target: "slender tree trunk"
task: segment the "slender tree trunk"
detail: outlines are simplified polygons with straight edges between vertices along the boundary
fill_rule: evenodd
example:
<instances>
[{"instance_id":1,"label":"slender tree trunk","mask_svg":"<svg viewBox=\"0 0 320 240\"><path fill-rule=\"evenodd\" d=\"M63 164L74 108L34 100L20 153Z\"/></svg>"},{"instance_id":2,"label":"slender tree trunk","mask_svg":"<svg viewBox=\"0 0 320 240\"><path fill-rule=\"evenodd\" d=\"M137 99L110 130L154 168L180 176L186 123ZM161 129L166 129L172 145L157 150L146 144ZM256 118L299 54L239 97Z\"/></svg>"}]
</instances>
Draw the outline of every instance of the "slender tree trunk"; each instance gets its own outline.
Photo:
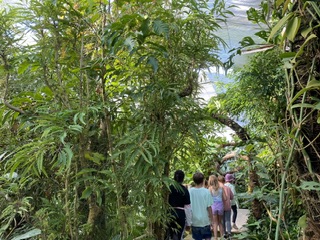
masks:
<instances>
[{"instance_id":1,"label":"slender tree trunk","mask_svg":"<svg viewBox=\"0 0 320 240\"><path fill-rule=\"evenodd\" d=\"M252 165L250 160L249 162L250 167L249 174L249 185L248 192L251 193L253 192L254 188L259 186L259 177L257 173L255 168ZM254 199L252 202L252 212L253 216L257 219L261 219L263 210L263 207L261 203L258 199Z\"/></svg>"}]
</instances>

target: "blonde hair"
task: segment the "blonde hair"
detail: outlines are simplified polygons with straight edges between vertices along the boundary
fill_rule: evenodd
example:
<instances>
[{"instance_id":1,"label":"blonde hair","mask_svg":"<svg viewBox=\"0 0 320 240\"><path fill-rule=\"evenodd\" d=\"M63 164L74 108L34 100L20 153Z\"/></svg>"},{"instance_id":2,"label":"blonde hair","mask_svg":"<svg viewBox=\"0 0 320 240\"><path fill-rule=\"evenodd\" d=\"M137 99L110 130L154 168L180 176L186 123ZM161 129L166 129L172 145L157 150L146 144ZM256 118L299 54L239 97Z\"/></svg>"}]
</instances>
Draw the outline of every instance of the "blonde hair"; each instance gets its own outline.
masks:
<instances>
[{"instance_id":1,"label":"blonde hair","mask_svg":"<svg viewBox=\"0 0 320 240\"><path fill-rule=\"evenodd\" d=\"M210 192L213 194L217 191L218 191L219 187L219 185L218 178L214 175L213 175L209 176L209 178L208 183Z\"/></svg>"}]
</instances>

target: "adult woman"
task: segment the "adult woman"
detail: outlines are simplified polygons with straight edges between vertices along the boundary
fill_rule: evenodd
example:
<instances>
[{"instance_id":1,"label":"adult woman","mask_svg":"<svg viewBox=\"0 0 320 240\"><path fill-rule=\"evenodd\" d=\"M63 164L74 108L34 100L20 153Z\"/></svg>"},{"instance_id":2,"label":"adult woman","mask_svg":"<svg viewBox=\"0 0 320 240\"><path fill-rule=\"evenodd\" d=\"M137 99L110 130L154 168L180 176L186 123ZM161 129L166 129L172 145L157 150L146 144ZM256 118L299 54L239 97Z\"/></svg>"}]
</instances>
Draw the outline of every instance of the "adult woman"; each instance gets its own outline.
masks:
<instances>
[{"instance_id":1,"label":"adult woman","mask_svg":"<svg viewBox=\"0 0 320 240\"><path fill-rule=\"evenodd\" d=\"M235 179L233 174L226 174L225 178L226 184L225 182L225 186L228 186L231 190L234 196L234 197L231 202L231 208L233 213L232 218L232 228L238 230L238 228L236 224L237 214L237 196L235 187L233 183Z\"/></svg>"},{"instance_id":2,"label":"adult woman","mask_svg":"<svg viewBox=\"0 0 320 240\"><path fill-rule=\"evenodd\" d=\"M223 176L219 176L218 179L220 187L222 187L226 197L224 201L223 200L224 208L224 222L223 220L224 231L225 235L224 236L225 239L230 239L231 237L231 202L233 199L233 194L230 188L229 187L224 185L225 181L225 179Z\"/></svg>"}]
</instances>

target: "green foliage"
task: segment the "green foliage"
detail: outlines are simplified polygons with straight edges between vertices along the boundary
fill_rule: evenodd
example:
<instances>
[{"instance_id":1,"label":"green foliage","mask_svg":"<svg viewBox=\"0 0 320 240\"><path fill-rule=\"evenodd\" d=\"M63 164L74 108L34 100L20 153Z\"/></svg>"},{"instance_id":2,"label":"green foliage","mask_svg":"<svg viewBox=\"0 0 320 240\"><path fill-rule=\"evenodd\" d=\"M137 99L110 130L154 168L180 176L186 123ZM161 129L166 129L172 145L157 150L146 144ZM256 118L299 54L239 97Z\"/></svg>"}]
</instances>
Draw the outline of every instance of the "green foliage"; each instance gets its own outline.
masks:
<instances>
[{"instance_id":1,"label":"green foliage","mask_svg":"<svg viewBox=\"0 0 320 240\"><path fill-rule=\"evenodd\" d=\"M300 186L301 189L306 190L312 190L319 191L320 187L320 183L311 181L310 182L304 181L303 180Z\"/></svg>"},{"instance_id":2,"label":"green foliage","mask_svg":"<svg viewBox=\"0 0 320 240\"><path fill-rule=\"evenodd\" d=\"M10 175L9 174L1 178L1 190L0 194L1 200L0 208L1 212L0 219L1 220L0 237L6 239L26 239L26 238L39 235L41 233L40 229L34 228L31 217L31 214L33 207L32 205L33 201L32 197L24 196L24 192L23 190L24 185L19 183L17 179L19 176L15 173Z\"/></svg>"},{"instance_id":3,"label":"green foliage","mask_svg":"<svg viewBox=\"0 0 320 240\"><path fill-rule=\"evenodd\" d=\"M12 239L12 240L16 240L29 239L33 237L37 236L41 234L41 231L38 229L33 229L25 233L20 235L13 238Z\"/></svg>"},{"instance_id":4,"label":"green foliage","mask_svg":"<svg viewBox=\"0 0 320 240\"><path fill-rule=\"evenodd\" d=\"M317 40L318 28L319 6L313 1L297 1L297 2L278 0L273 3L265 1L261 4L261 10L251 9L247 12L249 20L256 22L264 28L255 35L260 37L275 49L279 49L268 56L267 51L249 62L249 69L236 71L234 76L239 82L226 89L226 96L219 98L225 101L221 106L212 101L212 111L226 111L254 129L253 142L259 145L252 154L261 158L258 162L264 164L259 166L255 160L253 165L259 176L260 187L255 189L253 198L258 199L262 202L267 213L260 221L250 219L249 232L238 236L241 239L266 239L266 232L268 239L295 239L309 231L319 237L318 228L308 229L313 224L305 225L305 211L313 220L315 215L318 215L319 209L314 207L314 202L319 202L319 195L315 192L318 188L318 183L314 175L319 169L319 162L316 157L319 153L317 137L313 132L318 128L318 84L317 80L319 73L314 70L319 68L319 58L314 53L319 46ZM256 44L251 37L246 37L241 43L241 47L235 50L239 54L243 47L253 46ZM272 203L263 195L266 193L275 200L278 195L278 202ZM268 168L261 174L263 166ZM309 220L318 225L317 221ZM264 148L264 152L258 152ZM314 131L309 131L310 127ZM268 215L269 221L266 221ZM232 98L236 98L235 102Z\"/></svg>"},{"instance_id":5,"label":"green foliage","mask_svg":"<svg viewBox=\"0 0 320 240\"><path fill-rule=\"evenodd\" d=\"M168 219L166 197L168 187L172 182L169 176L171 170L186 163L191 157L187 149L194 146L199 164L202 157L201 151L205 146L202 137L208 129L204 111L195 97L199 88L198 77L201 69L221 64L216 52L219 45L225 42L214 34L229 13L221 1L215 1L216 9L208 9L207 1L174 1L170 4L165 1L116 1L108 4L92 1L42 1L32 0L25 6L16 7L5 15L11 19L18 19L22 34L28 32L34 40L17 46L15 37L6 39L6 47L15 51L6 51L5 55L10 61L10 70L3 57L1 61L1 79L7 90L7 98L11 106L1 104L1 134L12 128L12 133L1 150L7 151L1 173L19 172L22 196L32 196L31 208L26 211L35 227L41 230L42 239L101 239L111 235L114 239L131 239L146 233L148 238L153 238L157 229L163 229ZM14 23L6 22L5 30L17 29Z\"/></svg>"},{"instance_id":6,"label":"green foliage","mask_svg":"<svg viewBox=\"0 0 320 240\"><path fill-rule=\"evenodd\" d=\"M55 238L63 239L69 239L69 236L65 234L67 225L67 220L64 209L64 202L58 196L51 198L51 200L43 198L41 199L42 203L41 206L42 206L39 210L35 212L34 216L35 226L42 230L42 236L48 239L57 239Z\"/></svg>"},{"instance_id":7,"label":"green foliage","mask_svg":"<svg viewBox=\"0 0 320 240\"><path fill-rule=\"evenodd\" d=\"M285 93L285 89L286 83L279 51L273 50L258 53L252 57L248 63L243 68L234 70L236 71L230 76L235 81L227 86L226 87L226 92L218 97L222 109L230 115L235 117L241 121L247 122L252 126L256 128L268 127L268 124L275 123L284 116L284 110L286 102ZM215 108L212 102L212 107Z\"/></svg>"}]
</instances>

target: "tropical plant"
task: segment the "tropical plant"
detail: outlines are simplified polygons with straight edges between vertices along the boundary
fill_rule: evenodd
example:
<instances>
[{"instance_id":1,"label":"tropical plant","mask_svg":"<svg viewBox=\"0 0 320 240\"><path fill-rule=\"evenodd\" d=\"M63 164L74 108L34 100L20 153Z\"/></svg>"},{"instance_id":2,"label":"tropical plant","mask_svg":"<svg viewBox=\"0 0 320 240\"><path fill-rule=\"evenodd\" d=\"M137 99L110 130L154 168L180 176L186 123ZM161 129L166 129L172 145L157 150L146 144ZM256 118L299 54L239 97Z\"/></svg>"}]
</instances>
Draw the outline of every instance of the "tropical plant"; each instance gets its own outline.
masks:
<instances>
[{"instance_id":1,"label":"tropical plant","mask_svg":"<svg viewBox=\"0 0 320 240\"><path fill-rule=\"evenodd\" d=\"M201 69L220 64L216 51L224 41L214 34L228 12L220 1L216 1L211 10L205 1L117 1L113 2L79 1L44 1L32 0L1 12L4 18L12 19L12 23L4 20L2 35L7 36L1 46L1 80L6 89L1 107L1 128L4 132L11 128L14 133L1 151L6 151L2 173L18 173L28 184L21 189L24 198L31 199L32 206L27 211L34 226L41 230L41 239L103 239L131 239L143 235L146 239L161 238L167 219L167 208L166 197L169 184L173 181L169 177L170 171L180 161L187 161L188 141L198 143L206 128L205 114L196 97L199 87L198 78ZM5 33L15 30L17 25L21 31L18 36ZM32 36L32 41L22 42L27 33Z\"/></svg>"},{"instance_id":2,"label":"tropical plant","mask_svg":"<svg viewBox=\"0 0 320 240\"><path fill-rule=\"evenodd\" d=\"M282 6L282 13L281 18L278 23L274 26L270 34L269 39L279 39L285 50L284 55L287 61L287 82L288 86L287 93L288 104L287 113L287 132L291 134L288 160L284 162L284 172L282 177L276 240L278 239L283 211L285 204L284 194L285 190L290 188L290 184L286 184L286 182L292 183L293 176L297 175L299 179L296 183L303 201L306 207L308 225L306 226L305 233L308 239L316 239L320 237L319 226L319 206L315 203L319 201L319 194L316 187L319 182L319 162L318 157L320 150L318 146L319 139L318 132L319 127L317 109L319 91L317 78L319 77L319 56L318 51L319 47L319 43L318 39L319 35L318 21L320 14L319 4L311 1L298 1L291 4L284 1L279 1L275 7L278 9ZM284 35L277 33L285 27Z\"/></svg>"},{"instance_id":3,"label":"tropical plant","mask_svg":"<svg viewBox=\"0 0 320 240\"><path fill-rule=\"evenodd\" d=\"M319 76L319 56L318 52L319 46L319 5L313 1L267 1L262 3L260 10L252 9L248 11L248 18L262 25L264 29L256 34L264 40L267 47L277 49L277 57L267 64L262 64L268 62L267 53L262 53L264 57L259 65L263 68L257 76L257 81L249 80L257 67L256 62L249 62L253 67L250 72L240 71L236 77L240 76L239 80L243 81L243 85L236 83L234 89L238 90L238 86L249 87L241 91L232 91L233 95L223 96L227 104L226 108L238 117L248 117L246 124L253 124L255 131L254 135L250 135L254 141L266 140L264 145L273 159L273 167L269 173L274 187L280 191L276 193L279 197L278 206L272 211L267 211L270 218L270 238L279 239L292 238L291 232L299 237L301 228L304 239L319 239L319 208L315 203L319 201L318 186L319 186L318 133L319 124L317 111L318 107L319 84L317 80ZM242 47L259 46L248 36L242 42ZM280 65L272 71L267 70L270 63L279 64L279 56L283 62L281 71ZM268 73L263 79L274 79L270 81L259 81L259 76ZM232 101L232 96L236 96L243 101ZM259 152L261 148L255 148L254 156ZM226 123L227 119L219 117L220 121ZM252 99L259 103L254 106ZM270 83L277 88L270 88ZM239 47L237 53L241 52ZM301 209L302 204L305 208Z\"/></svg>"}]
</instances>

